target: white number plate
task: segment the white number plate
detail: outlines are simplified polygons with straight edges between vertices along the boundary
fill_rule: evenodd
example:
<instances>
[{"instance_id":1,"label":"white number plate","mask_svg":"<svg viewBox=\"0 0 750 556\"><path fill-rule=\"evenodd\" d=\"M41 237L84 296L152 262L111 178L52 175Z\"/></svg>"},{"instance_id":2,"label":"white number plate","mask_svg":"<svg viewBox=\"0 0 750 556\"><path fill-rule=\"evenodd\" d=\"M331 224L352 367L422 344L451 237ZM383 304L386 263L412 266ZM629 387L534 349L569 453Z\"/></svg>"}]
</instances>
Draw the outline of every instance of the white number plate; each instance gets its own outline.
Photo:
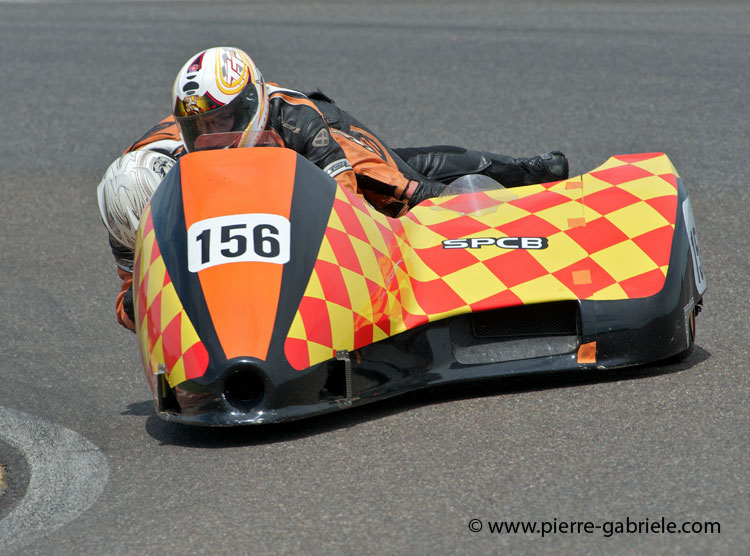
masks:
<instances>
[{"instance_id":1,"label":"white number plate","mask_svg":"<svg viewBox=\"0 0 750 556\"><path fill-rule=\"evenodd\" d=\"M253 213L211 218L194 223L188 230L188 267L190 272L197 272L208 267L235 262L265 262L279 264L285 264L290 259L290 222L282 216L273 214Z\"/></svg>"},{"instance_id":2,"label":"white number plate","mask_svg":"<svg viewBox=\"0 0 750 556\"><path fill-rule=\"evenodd\" d=\"M698 292L701 296L706 289L706 277L702 265L698 243L697 233L692 208L688 197L683 203L682 207L691 255L693 260L693 267L695 283Z\"/></svg>"}]
</instances>

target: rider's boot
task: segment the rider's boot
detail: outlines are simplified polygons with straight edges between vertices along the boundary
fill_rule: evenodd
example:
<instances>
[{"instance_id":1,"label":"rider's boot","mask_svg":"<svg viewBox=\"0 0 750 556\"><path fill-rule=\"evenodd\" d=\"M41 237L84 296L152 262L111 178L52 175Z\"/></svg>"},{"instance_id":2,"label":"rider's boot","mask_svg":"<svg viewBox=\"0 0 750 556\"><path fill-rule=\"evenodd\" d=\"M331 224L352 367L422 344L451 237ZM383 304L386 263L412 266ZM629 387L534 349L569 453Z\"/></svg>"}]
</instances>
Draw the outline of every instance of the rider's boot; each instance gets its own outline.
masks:
<instances>
[{"instance_id":1,"label":"rider's boot","mask_svg":"<svg viewBox=\"0 0 750 556\"><path fill-rule=\"evenodd\" d=\"M569 167L567 159L561 151L553 151L548 153L526 158L515 158L482 151L483 155L490 159L491 165L480 172L493 178L506 187L512 187L563 180L568 178Z\"/></svg>"}]
</instances>

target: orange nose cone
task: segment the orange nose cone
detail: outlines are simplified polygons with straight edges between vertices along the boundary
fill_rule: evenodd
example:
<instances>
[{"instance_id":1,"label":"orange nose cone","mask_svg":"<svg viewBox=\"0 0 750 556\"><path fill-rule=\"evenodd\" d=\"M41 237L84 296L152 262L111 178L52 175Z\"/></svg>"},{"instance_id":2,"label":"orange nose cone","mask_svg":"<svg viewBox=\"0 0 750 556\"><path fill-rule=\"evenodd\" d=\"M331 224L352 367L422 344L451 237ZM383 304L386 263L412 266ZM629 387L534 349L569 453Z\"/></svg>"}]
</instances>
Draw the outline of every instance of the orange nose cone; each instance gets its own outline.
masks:
<instances>
[{"instance_id":1,"label":"orange nose cone","mask_svg":"<svg viewBox=\"0 0 750 556\"><path fill-rule=\"evenodd\" d=\"M265 360L273 331L281 286L284 265L290 256L289 230L288 223L294 186L296 155L292 151L276 148L254 148L190 153L180 160L185 218L188 230L188 258L191 271L197 272L214 327L227 358L250 357Z\"/></svg>"}]
</instances>

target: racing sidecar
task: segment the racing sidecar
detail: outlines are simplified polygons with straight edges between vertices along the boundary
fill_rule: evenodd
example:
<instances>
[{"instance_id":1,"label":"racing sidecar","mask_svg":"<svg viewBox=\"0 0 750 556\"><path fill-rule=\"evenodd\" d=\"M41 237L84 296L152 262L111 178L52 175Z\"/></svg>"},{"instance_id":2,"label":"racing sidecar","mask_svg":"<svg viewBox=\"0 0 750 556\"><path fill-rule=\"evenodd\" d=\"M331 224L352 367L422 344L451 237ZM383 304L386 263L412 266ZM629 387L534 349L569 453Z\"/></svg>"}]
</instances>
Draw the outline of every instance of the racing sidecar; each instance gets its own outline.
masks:
<instances>
[{"instance_id":1,"label":"racing sidecar","mask_svg":"<svg viewBox=\"0 0 750 556\"><path fill-rule=\"evenodd\" d=\"M190 424L222 426L277 422L338 410L432 385L527 373L605 369L649 363L687 352L694 342L696 317L706 288L691 205L681 180L666 154L656 153L614 156L593 171L564 181L507 189L479 190L427 200L399 220L382 215L357 195L343 189L312 163L285 148L241 148L195 152L182 157L162 182L143 215L137 237L134 290L138 344L159 417Z\"/></svg>"}]
</instances>

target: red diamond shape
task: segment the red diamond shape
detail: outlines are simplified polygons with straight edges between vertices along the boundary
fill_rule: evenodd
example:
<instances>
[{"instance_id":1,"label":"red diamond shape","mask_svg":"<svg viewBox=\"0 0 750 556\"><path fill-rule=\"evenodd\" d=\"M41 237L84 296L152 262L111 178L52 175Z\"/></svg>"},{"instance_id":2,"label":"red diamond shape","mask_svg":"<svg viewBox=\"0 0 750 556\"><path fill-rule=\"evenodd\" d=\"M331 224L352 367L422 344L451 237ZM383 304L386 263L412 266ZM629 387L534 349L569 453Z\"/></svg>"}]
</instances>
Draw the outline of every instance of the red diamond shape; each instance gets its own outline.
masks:
<instances>
[{"instance_id":1,"label":"red diamond shape","mask_svg":"<svg viewBox=\"0 0 750 556\"><path fill-rule=\"evenodd\" d=\"M284 350L287 360L294 369L299 370L303 370L310 366L308 349L306 340L294 338L287 338L285 342Z\"/></svg>"},{"instance_id":2,"label":"red diamond shape","mask_svg":"<svg viewBox=\"0 0 750 556\"><path fill-rule=\"evenodd\" d=\"M183 358L186 379L191 379L203 376L207 368L209 359L208 354L203 344L199 340L184 353Z\"/></svg>"},{"instance_id":3,"label":"red diamond shape","mask_svg":"<svg viewBox=\"0 0 750 556\"><path fill-rule=\"evenodd\" d=\"M468 236L489 228L487 224L477 220L469 216L464 215L435 225L429 226L429 229L441 235L446 238L459 238Z\"/></svg>"},{"instance_id":4,"label":"red diamond shape","mask_svg":"<svg viewBox=\"0 0 750 556\"><path fill-rule=\"evenodd\" d=\"M299 312L303 322L307 340L326 346L332 347L332 339L330 317L325 300L305 296L300 303Z\"/></svg>"},{"instance_id":5,"label":"red diamond shape","mask_svg":"<svg viewBox=\"0 0 750 556\"><path fill-rule=\"evenodd\" d=\"M160 251L157 243L154 240L153 244L153 248L152 249L150 262L153 263L159 256L160 258Z\"/></svg>"},{"instance_id":6,"label":"red diamond shape","mask_svg":"<svg viewBox=\"0 0 750 556\"><path fill-rule=\"evenodd\" d=\"M483 192L469 193L459 195L454 198L440 204L441 208L443 208L462 213L470 213L480 211L489 207L500 204L498 200L492 198Z\"/></svg>"},{"instance_id":7,"label":"red diamond shape","mask_svg":"<svg viewBox=\"0 0 750 556\"><path fill-rule=\"evenodd\" d=\"M646 203L656 210L671 224L675 223L677 207L677 196L673 195L669 195L667 196L659 197L647 200Z\"/></svg>"},{"instance_id":8,"label":"red diamond shape","mask_svg":"<svg viewBox=\"0 0 750 556\"><path fill-rule=\"evenodd\" d=\"M415 315L410 313L402 308L402 319L406 328L411 329L418 327L430 321L426 315Z\"/></svg>"},{"instance_id":9,"label":"red diamond shape","mask_svg":"<svg viewBox=\"0 0 750 556\"><path fill-rule=\"evenodd\" d=\"M413 279L411 281L412 289L418 304L426 314L434 314L452 310L465 305L467 305L450 286L441 279L438 279L426 282L420 282Z\"/></svg>"},{"instance_id":10,"label":"red diamond shape","mask_svg":"<svg viewBox=\"0 0 750 556\"><path fill-rule=\"evenodd\" d=\"M153 229L153 222L152 217L150 209L143 229L142 236L143 237L145 238Z\"/></svg>"},{"instance_id":11,"label":"red diamond shape","mask_svg":"<svg viewBox=\"0 0 750 556\"><path fill-rule=\"evenodd\" d=\"M535 215L531 214L509 223L497 227L498 230L510 237L549 237L559 232L560 230L545 220Z\"/></svg>"},{"instance_id":12,"label":"red diamond shape","mask_svg":"<svg viewBox=\"0 0 750 556\"><path fill-rule=\"evenodd\" d=\"M351 309L351 305L346 284L343 278L340 267L332 263L320 260L319 259L314 267L320 281L326 300L342 306Z\"/></svg>"},{"instance_id":13,"label":"red diamond shape","mask_svg":"<svg viewBox=\"0 0 750 556\"><path fill-rule=\"evenodd\" d=\"M358 258L349 238L346 233L330 228L327 229L326 236L330 243L334 252L337 261L339 265L352 271L361 274L362 272Z\"/></svg>"},{"instance_id":14,"label":"red diamond shape","mask_svg":"<svg viewBox=\"0 0 750 556\"><path fill-rule=\"evenodd\" d=\"M645 153L622 155L617 155L613 157L617 160L628 163L633 163L647 160L659 157L664 155L664 153L658 152L654 152L652 153Z\"/></svg>"},{"instance_id":15,"label":"red diamond shape","mask_svg":"<svg viewBox=\"0 0 750 556\"><path fill-rule=\"evenodd\" d=\"M613 185L617 185L646 177L652 176L653 174L637 166L629 164L623 164L625 165L615 167L608 169L591 173L591 175L600 180Z\"/></svg>"},{"instance_id":16,"label":"red diamond shape","mask_svg":"<svg viewBox=\"0 0 750 556\"><path fill-rule=\"evenodd\" d=\"M519 297L510 290L505 290L475 303L470 306L473 312L494 309L511 306L522 305L523 303Z\"/></svg>"},{"instance_id":17,"label":"red diamond shape","mask_svg":"<svg viewBox=\"0 0 750 556\"><path fill-rule=\"evenodd\" d=\"M152 339L154 345L161 331L161 302L162 292L160 291L155 298L147 310L148 322L148 337Z\"/></svg>"},{"instance_id":18,"label":"red diamond shape","mask_svg":"<svg viewBox=\"0 0 750 556\"><path fill-rule=\"evenodd\" d=\"M662 174L658 176L671 185L676 189L678 188L677 181L677 177L673 174Z\"/></svg>"},{"instance_id":19,"label":"red diamond shape","mask_svg":"<svg viewBox=\"0 0 750 556\"><path fill-rule=\"evenodd\" d=\"M669 264L670 255L674 231L672 227L668 225L646 233L634 238L633 242L643 251L659 266L663 266Z\"/></svg>"},{"instance_id":20,"label":"red diamond shape","mask_svg":"<svg viewBox=\"0 0 750 556\"><path fill-rule=\"evenodd\" d=\"M446 249L441 245L430 248L417 250L416 252L419 257L428 267L439 275L444 276L473 264L477 262L477 258L473 255L469 249Z\"/></svg>"},{"instance_id":21,"label":"red diamond shape","mask_svg":"<svg viewBox=\"0 0 750 556\"><path fill-rule=\"evenodd\" d=\"M598 218L592 221L587 222L585 226L572 228L564 232L590 254L595 253L600 250L617 244L628 239L627 235L605 218Z\"/></svg>"},{"instance_id":22,"label":"red diamond shape","mask_svg":"<svg viewBox=\"0 0 750 556\"><path fill-rule=\"evenodd\" d=\"M334 204L334 209L342 223L346 232L350 235L359 239L364 242L369 243L367 236L354 210L351 205L344 202L339 199L335 199Z\"/></svg>"},{"instance_id":23,"label":"red diamond shape","mask_svg":"<svg viewBox=\"0 0 750 556\"><path fill-rule=\"evenodd\" d=\"M165 359L165 363L168 369L172 369L177 361L182 355L181 332L181 326L182 312L180 312L167 324L162 333L162 347Z\"/></svg>"},{"instance_id":24,"label":"red diamond shape","mask_svg":"<svg viewBox=\"0 0 750 556\"><path fill-rule=\"evenodd\" d=\"M360 323L355 318L354 339L354 349L356 349L373 343L374 333L374 325L362 318Z\"/></svg>"},{"instance_id":25,"label":"red diamond shape","mask_svg":"<svg viewBox=\"0 0 750 556\"><path fill-rule=\"evenodd\" d=\"M519 284L524 283L548 274L548 271L539 263L526 250L513 250L504 253L484 262L484 264L506 287L510 288Z\"/></svg>"},{"instance_id":26,"label":"red diamond shape","mask_svg":"<svg viewBox=\"0 0 750 556\"><path fill-rule=\"evenodd\" d=\"M665 277L661 270L656 269L623 281L619 284L630 298L648 297L654 295L660 291L664 285Z\"/></svg>"},{"instance_id":27,"label":"red diamond shape","mask_svg":"<svg viewBox=\"0 0 750 556\"><path fill-rule=\"evenodd\" d=\"M639 198L624 190L617 187L612 187L583 197L583 203L587 206L598 212L599 214L604 215L639 202Z\"/></svg>"}]
</instances>

